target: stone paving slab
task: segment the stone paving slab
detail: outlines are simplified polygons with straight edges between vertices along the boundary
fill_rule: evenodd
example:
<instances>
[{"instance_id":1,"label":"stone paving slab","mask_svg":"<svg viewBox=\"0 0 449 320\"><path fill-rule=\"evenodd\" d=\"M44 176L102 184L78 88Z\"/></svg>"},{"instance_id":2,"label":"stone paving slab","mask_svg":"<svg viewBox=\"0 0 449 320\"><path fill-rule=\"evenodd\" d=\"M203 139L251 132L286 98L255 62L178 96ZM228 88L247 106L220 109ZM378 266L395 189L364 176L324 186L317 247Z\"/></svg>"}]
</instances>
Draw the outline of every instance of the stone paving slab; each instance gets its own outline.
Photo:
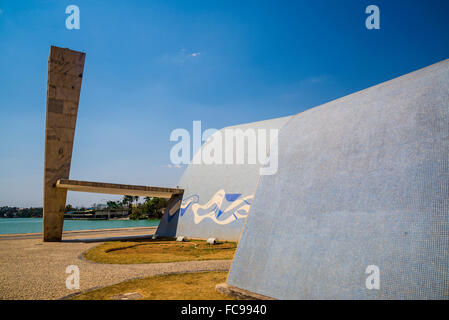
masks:
<instances>
[{"instance_id":1,"label":"stone paving slab","mask_svg":"<svg viewBox=\"0 0 449 320\"><path fill-rule=\"evenodd\" d=\"M87 261L80 258L83 252L97 245L102 242L72 241L87 238L84 233L80 235L66 236L64 242L44 242L40 239L20 239L0 241L0 299L4 300L11 299L60 299L73 294L122 282L128 280L171 273L210 271L228 271L232 260L220 260L162 263L125 265L111 264L101 264ZM66 289L66 280L69 275L65 273L68 265L75 265L79 267L80 273L80 290L70 290ZM96 232L95 237L103 237L109 233L106 232L100 233ZM131 237L130 231L120 234L126 237ZM114 237L121 233L113 232Z\"/></svg>"}]
</instances>

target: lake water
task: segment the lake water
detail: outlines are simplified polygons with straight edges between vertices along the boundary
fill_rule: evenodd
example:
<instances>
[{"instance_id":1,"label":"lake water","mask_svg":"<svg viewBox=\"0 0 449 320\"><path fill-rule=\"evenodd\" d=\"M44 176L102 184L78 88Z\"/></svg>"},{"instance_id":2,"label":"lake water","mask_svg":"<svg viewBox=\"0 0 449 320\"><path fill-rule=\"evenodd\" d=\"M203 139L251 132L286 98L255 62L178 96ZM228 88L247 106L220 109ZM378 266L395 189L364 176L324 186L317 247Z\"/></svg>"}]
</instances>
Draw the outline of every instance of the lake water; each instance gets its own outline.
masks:
<instances>
[{"instance_id":1,"label":"lake water","mask_svg":"<svg viewBox=\"0 0 449 320\"><path fill-rule=\"evenodd\" d=\"M156 226L159 224L159 220L64 220L64 224L63 231L78 230L105 229L139 227L147 227ZM42 218L0 218L0 234L29 233L33 233L42 232Z\"/></svg>"}]
</instances>

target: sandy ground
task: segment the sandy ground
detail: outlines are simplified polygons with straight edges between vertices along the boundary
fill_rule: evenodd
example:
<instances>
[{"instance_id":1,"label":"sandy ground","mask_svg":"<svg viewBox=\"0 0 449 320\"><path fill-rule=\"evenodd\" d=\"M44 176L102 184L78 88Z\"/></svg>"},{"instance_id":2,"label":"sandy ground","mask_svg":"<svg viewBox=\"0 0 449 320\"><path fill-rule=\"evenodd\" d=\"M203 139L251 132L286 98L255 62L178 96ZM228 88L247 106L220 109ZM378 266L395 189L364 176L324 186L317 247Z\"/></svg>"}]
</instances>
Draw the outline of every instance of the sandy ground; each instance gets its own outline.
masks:
<instances>
[{"instance_id":1,"label":"sandy ground","mask_svg":"<svg viewBox=\"0 0 449 320\"><path fill-rule=\"evenodd\" d=\"M80 256L86 250L104 241L106 237L130 237L148 234L149 230L136 230L128 229L120 232L114 231L79 232L65 233L63 237L63 242L57 243L43 243L39 237L30 238L25 236L5 237L0 237L0 299L59 299L75 293L81 292L95 288L107 286L127 280L149 276L180 272L211 271L225 271L230 269L231 260L221 260L144 264L127 265L101 264L85 261ZM65 269L70 265L75 265L79 267L80 273L80 290L70 290L66 288L66 280L68 276Z\"/></svg>"}]
</instances>

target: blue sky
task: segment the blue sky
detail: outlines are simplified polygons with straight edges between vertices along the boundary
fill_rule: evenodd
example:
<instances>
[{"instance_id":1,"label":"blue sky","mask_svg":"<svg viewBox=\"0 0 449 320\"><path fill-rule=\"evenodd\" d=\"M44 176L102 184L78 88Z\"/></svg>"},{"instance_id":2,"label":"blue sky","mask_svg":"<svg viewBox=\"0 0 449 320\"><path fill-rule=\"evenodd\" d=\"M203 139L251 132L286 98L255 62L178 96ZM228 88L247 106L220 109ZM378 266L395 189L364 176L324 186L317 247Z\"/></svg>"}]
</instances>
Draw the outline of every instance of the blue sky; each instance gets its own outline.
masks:
<instances>
[{"instance_id":1,"label":"blue sky","mask_svg":"<svg viewBox=\"0 0 449 320\"><path fill-rule=\"evenodd\" d=\"M170 148L175 144L169 141L170 132L177 128L191 129L193 120L201 120L204 128L220 128L230 125L290 115L449 58L449 1L350 0L340 1L198 1L194 0L178 1L10 1L0 0L0 206L42 206L42 196L47 62L50 44L86 52L85 72L82 86L71 173L73 179L174 187L182 173L182 168L168 168ZM85 205L119 197L69 192L68 204ZM365 26L365 7L375 3L380 9L380 30L367 30ZM80 9L80 30L67 30L65 7L75 3Z\"/></svg>"}]
</instances>

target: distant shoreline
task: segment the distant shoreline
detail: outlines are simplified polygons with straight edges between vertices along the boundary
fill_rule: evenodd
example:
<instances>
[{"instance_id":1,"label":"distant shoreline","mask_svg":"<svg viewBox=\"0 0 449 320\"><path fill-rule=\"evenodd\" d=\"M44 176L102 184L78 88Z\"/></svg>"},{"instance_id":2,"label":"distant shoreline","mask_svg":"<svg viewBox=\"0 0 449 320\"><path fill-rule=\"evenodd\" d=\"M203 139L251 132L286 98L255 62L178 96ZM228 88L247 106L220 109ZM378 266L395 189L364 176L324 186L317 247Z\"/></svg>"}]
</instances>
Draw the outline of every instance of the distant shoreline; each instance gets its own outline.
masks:
<instances>
[{"instance_id":1,"label":"distant shoreline","mask_svg":"<svg viewBox=\"0 0 449 320\"><path fill-rule=\"evenodd\" d=\"M72 219L64 219L64 232L69 231L101 230L116 229L138 228L149 227L157 227L160 220L156 219L133 220L126 218L97 219L96 219L70 218ZM43 223L43 218L28 218L16 217L14 218L6 218L0 219L0 235L23 234L42 233Z\"/></svg>"},{"instance_id":2,"label":"distant shoreline","mask_svg":"<svg viewBox=\"0 0 449 320\"><path fill-rule=\"evenodd\" d=\"M149 231L153 231L157 227L151 226L149 227L139 227L121 228L99 229L77 230L63 231L63 236L72 236L88 234L105 233L115 233L132 232ZM42 236L42 232L31 232L29 233L24 233L4 234L0 234L0 240L10 240L11 237L16 238L37 238Z\"/></svg>"},{"instance_id":3,"label":"distant shoreline","mask_svg":"<svg viewBox=\"0 0 449 320\"><path fill-rule=\"evenodd\" d=\"M64 220L132 220L128 218L130 217L122 218L92 218L90 217L86 218L78 217L76 218L64 218ZM146 219L149 220L153 220L151 219Z\"/></svg>"},{"instance_id":4,"label":"distant shoreline","mask_svg":"<svg viewBox=\"0 0 449 320\"><path fill-rule=\"evenodd\" d=\"M94 221L101 220L116 221L118 220L123 221L127 220L138 221L158 221L161 219L154 219L156 218L148 219L138 219L134 220L129 218L130 217L127 217L123 218L108 218L110 219L104 218L64 218L64 221L69 220L89 220ZM44 217L6 217L0 216L0 219L41 219Z\"/></svg>"}]
</instances>

